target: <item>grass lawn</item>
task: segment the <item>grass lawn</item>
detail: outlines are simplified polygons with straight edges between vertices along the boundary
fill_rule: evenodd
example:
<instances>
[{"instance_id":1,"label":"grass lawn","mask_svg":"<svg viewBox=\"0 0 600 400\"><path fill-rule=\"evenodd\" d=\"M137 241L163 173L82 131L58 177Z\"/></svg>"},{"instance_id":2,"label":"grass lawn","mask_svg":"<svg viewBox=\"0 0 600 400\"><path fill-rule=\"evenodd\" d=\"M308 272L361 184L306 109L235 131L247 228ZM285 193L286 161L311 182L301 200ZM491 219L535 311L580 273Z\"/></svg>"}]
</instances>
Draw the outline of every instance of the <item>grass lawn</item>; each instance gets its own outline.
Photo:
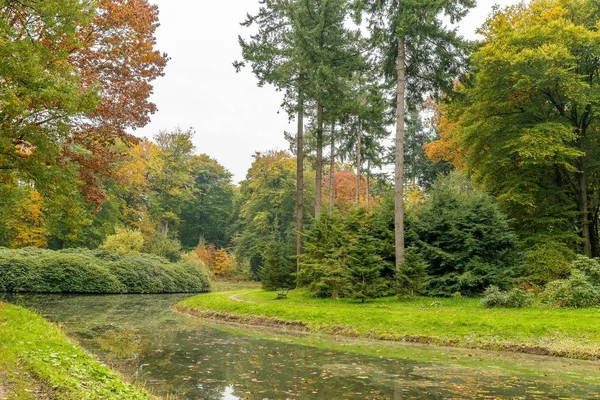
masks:
<instances>
[{"instance_id":1,"label":"grass lawn","mask_svg":"<svg viewBox=\"0 0 600 400\"><path fill-rule=\"evenodd\" d=\"M145 391L122 381L119 376L74 344L56 327L44 320L41 316L16 306L0 302L0 398L15 399L108 399L153 399Z\"/></svg>"},{"instance_id":2,"label":"grass lawn","mask_svg":"<svg viewBox=\"0 0 600 400\"><path fill-rule=\"evenodd\" d=\"M298 290L290 292L287 299L276 300L276 293L259 290L244 290L240 291L199 295L183 301L177 306L179 310L205 317L233 320L250 324L290 324L294 327L316 332L339 334L347 336L426 343L448 346L497 350L502 350L596 360L600 359L600 308L582 309L561 309L538 306L522 309L484 309L478 299L461 298L443 299L421 298L410 301L400 301L395 297L375 300L362 304L350 300L316 299L308 297L305 292Z\"/></svg>"}]
</instances>

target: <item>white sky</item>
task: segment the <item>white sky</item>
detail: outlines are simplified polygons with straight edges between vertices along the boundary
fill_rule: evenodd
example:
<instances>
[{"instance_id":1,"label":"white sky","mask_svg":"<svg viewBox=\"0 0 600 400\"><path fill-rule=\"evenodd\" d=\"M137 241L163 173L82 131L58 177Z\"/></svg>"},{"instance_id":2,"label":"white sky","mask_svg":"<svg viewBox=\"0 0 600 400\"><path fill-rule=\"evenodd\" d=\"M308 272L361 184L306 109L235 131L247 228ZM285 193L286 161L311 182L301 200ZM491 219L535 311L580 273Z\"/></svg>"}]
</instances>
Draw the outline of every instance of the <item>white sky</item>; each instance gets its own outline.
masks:
<instances>
[{"instance_id":1,"label":"white sky","mask_svg":"<svg viewBox=\"0 0 600 400\"><path fill-rule=\"evenodd\" d=\"M295 132L295 125L289 122L285 112L279 112L282 96L271 87L259 88L253 75L247 69L237 74L232 66L233 61L241 57L237 39L239 34L245 35L247 29L239 25L247 13L257 11L258 0L220 0L211 2L194 0L152 0L159 6L161 25L157 32L158 48L171 57L164 77L156 81L152 101L156 103L159 109L148 126L137 131L136 134L150 137L159 130L193 127L196 131L195 142L198 152L208 154L217 160L233 173L235 183L243 180L251 163L254 152L272 149L287 149L288 145L283 136L283 131ZM517 3L521 0L478 0L479 5L460 23L460 31L466 37L475 38L475 31L486 19L494 4L507 5Z\"/></svg>"}]
</instances>

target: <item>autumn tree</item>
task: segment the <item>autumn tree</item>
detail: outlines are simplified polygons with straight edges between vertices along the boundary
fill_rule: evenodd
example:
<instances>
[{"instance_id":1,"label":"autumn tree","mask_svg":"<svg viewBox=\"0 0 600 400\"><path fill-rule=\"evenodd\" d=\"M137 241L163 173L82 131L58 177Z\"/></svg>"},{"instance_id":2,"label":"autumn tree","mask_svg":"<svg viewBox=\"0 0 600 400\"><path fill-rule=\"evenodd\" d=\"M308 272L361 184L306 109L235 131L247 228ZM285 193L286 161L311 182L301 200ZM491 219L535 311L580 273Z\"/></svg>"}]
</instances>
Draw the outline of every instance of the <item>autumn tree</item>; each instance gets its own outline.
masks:
<instances>
[{"instance_id":1,"label":"autumn tree","mask_svg":"<svg viewBox=\"0 0 600 400\"><path fill-rule=\"evenodd\" d=\"M404 153L405 113L407 106L421 104L426 94L435 95L448 88L453 79L457 77L464 63L462 55L463 42L454 29L449 29L444 17L455 23L465 16L468 10L475 5L475 0L440 0L432 1L412 0L356 0L355 3L358 16L366 13L373 39L381 46L386 74L396 82L396 143L395 156L396 218L395 222L396 238L396 267L400 268L404 258L405 241L404 236Z\"/></svg>"},{"instance_id":2,"label":"autumn tree","mask_svg":"<svg viewBox=\"0 0 600 400\"><path fill-rule=\"evenodd\" d=\"M158 7L145 0L99 0L90 23L78 30L78 36L81 46L71 51L71 62L81 76L82 87L97 90L100 98L99 104L82 122L74 126L68 145L63 148L62 160L77 163L81 179L85 184L81 189L88 200L100 205L107 199L102 183L106 178L118 179L115 169L121 160L119 152L114 152L112 146L117 139L132 144L137 140L128 132L145 126L157 108L149 99L152 92L152 82L162 75L167 62L167 56L156 49L155 32L158 26Z\"/></svg>"},{"instance_id":3,"label":"autumn tree","mask_svg":"<svg viewBox=\"0 0 600 400\"><path fill-rule=\"evenodd\" d=\"M503 9L497 9L480 31L485 39L472 58L473 74L465 78L452 95L447 117L456 123L452 133L454 142L465 150L467 165L478 179L499 198L512 217L519 218L519 230L530 237L543 241L553 240L572 245L574 235L579 234L582 253L598 255L598 226L600 199L595 189L598 185L600 149L597 144L597 109L600 105L598 56L600 52L600 35L597 28L597 5L594 1L534 0L529 5L521 4ZM579 233L572 228L579 225Z\"/></svg>"}]
</instances>

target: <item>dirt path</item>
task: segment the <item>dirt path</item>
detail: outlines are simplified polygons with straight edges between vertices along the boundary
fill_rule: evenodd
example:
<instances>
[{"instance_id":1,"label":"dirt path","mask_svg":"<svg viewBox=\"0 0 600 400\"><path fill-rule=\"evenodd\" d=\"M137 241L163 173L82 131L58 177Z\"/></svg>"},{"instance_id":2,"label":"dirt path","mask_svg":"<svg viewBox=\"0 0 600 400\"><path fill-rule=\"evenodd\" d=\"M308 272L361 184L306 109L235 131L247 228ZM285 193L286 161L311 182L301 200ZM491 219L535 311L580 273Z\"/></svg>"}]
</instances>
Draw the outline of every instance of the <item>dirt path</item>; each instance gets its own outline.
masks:
<instances>
[{"instance_id":1,"label":"dirt path","mask_svg":"<svg viewBox=\"0 0 600 400\"><path fill-rule=\"evenodd\" d=\"M250 303L250 301L238 298L237 296L244 293L238 293L240 294L236 294L229 296L228 295L228 299L238 302L246 303Z\"/></svg>"}]
</instances>

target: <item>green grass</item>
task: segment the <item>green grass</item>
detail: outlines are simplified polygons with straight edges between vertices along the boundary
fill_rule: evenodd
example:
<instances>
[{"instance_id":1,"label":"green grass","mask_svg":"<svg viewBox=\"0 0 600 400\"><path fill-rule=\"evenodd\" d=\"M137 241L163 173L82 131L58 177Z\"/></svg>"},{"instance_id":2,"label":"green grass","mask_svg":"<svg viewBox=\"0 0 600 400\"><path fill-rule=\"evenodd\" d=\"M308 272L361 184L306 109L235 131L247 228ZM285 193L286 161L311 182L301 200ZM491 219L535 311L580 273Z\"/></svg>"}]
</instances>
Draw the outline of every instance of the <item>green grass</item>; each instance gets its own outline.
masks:
<instances>
[{"instance_id":1,"label":"green grass","mask_svg":"<svg viewBox=\"0 0 600 400\"><path fill-rule=\"evenodd\" d=\"M108 400L127 399L135 400L154 398L143 390L122 381L118 375L71 342L67 338L58 328L48 323L40 316L22 308L0 302L0 390L11 399L43 399L47 398L68 399L104 399Z\"/></svg>"},{"instance_id":2,"label":"green grass","mask_svg":"<svg viewBox=\"0 0 600 400\"><path fill-rule=\"evenodd\" d=\"M304 291L291 291L287 300L275 300L276 293L257 290L245 290L196 296L181 302L178 308L201 316L226 319L239 318L239 322L267 324L274 321L295 322L313 332L332 333L348 336L425 343L457 347L502 350L596 360L600 358L600 308L584 309L562 309L537 306L523 309L487 309L482 307L479 300L466 298L448 299L421 298L402 302L395 298L384 298L361 304L348 300L316 299L308 297Z\"/></svg>"}]
</instances>

